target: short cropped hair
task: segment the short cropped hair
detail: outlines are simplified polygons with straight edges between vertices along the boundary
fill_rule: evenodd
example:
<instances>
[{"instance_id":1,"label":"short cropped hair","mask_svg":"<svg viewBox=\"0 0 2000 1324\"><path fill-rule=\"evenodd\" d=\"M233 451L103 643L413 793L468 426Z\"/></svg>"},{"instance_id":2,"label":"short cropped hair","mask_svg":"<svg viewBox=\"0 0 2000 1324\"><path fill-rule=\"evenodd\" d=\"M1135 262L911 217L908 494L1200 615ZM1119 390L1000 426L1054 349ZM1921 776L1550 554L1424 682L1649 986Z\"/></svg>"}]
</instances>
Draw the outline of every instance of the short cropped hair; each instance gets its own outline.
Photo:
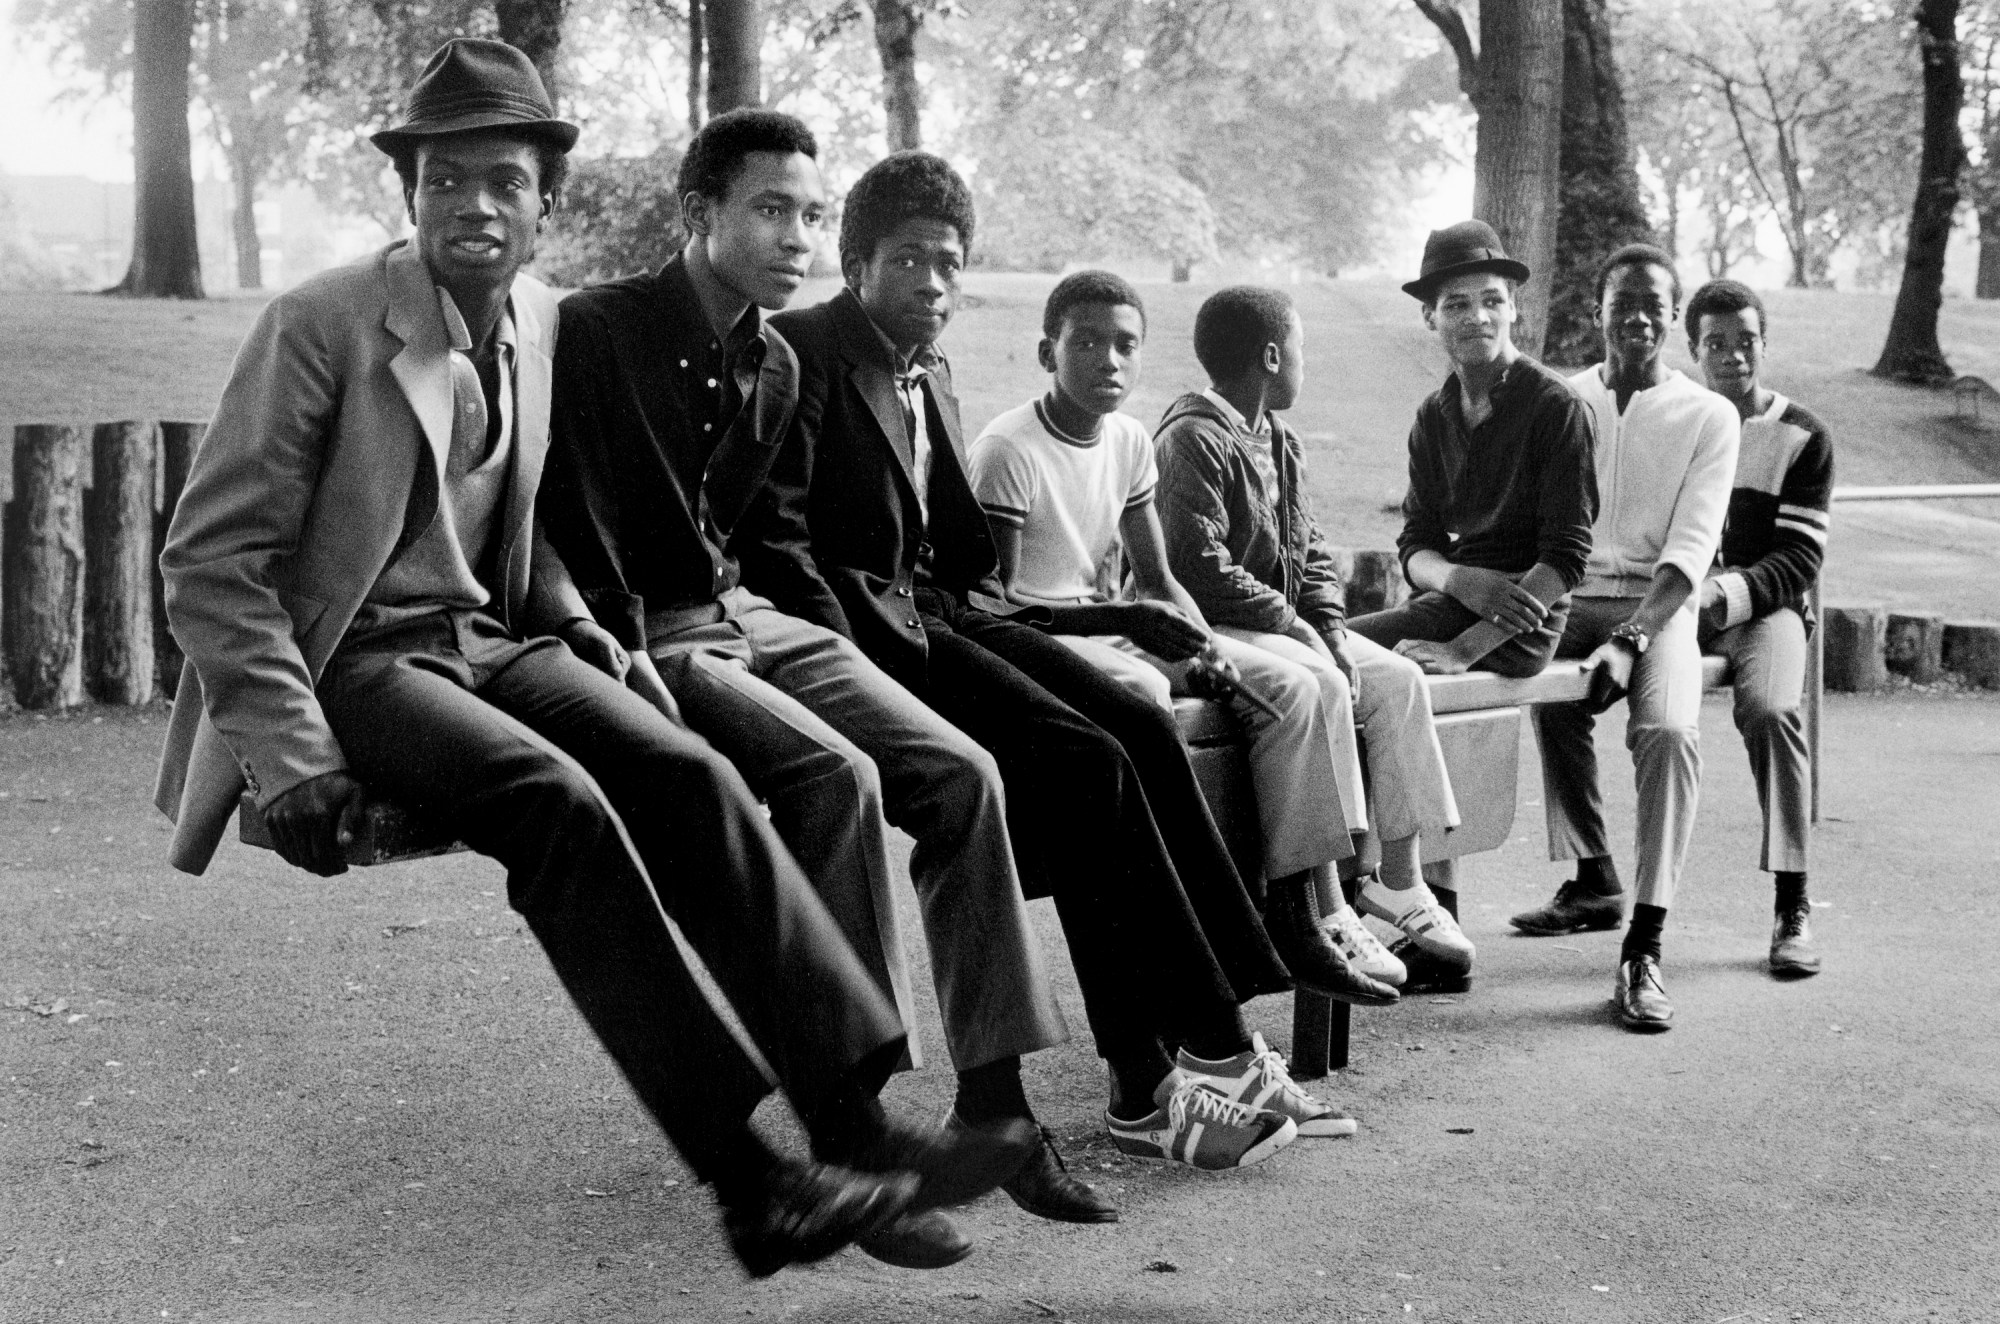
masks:
<instances>
[{"instance_id":1,"label":"short cropped hair","mask_svg":"<svg viewBox=\"0 0 2000 1324\"><path fill-rule=\"evenodd\" d=\"M1051 341L1059 339L1066 315L1074 308L1087 305L1130 306L1138 312L1144 329L1146 320L1144 304L1136 288L1123 278L1109 271L1087 270L1070 274L1058 282L1049 295L1045 304L1042 322L1043 335Z\"/></svg>"},{"instance_id":2,"label":"short cropped hair","mask_svg":"<svg viewBox=\"0 0 2000 1324\"><path fill-rule=\"evenodd\" d=\"M1700 323L1703 315L1736 313L1753 309L1758 314L1758 328L1760 336L1768 335L1768 316L1763 302L1756 292L1741 282L1730 279L1710 280L1699 288L1686 305L1684 316L1691 350L1698 348Z\"/></svg>"},{"instance_id":3,"label":"short cropped hair","mask_svg":"<svg viewBox=\"0 0 2000 1324\"><path fill-rule=\"evenodd\" d=\"M510 133L503 126L497 130L471 130L466 132L497 132L531 145L536 152L539 193L558 199L568 175L569 163L567 151L545 138L525 133ZM408 198L416 187L418 179L418 148L421 142L434 142L456 135L444 134L415 139L398 139L388 153Z\"/></svg>"},{"instance_id":4,"label":"short cropped hair","mask_svg":"<svg viewBox=\"0 0 2000 1324\"><path fill-rule=\"evenodd\" d=\"M1612 253L1599 268L1594 300L1601 305L1605 289L1614 272L1625 267L1646 266L1660 266L1669 272L1673 302L1676 307L1681 306L1682 286L1672 256L1656 245L1641 243L1624 245Z\"/></svg>"},{"instance_id":5,"label":"short cropped hair","mask_svg":"<svg viewBox=\"0 0 2000 1324\"><path fill-rule=\"evenodd\" d=\"M941 157L915 149L893 153L866 170L845 197L838 250L843 268L851 261L868 262L882 239L913 217L930 219L955 227L961 245L969 257L972 249L976 217L973 197L963 178Z\"/></svg>"},{"instance_id":6,"label":"short cropped hair","mask_svg":"<svg viewBox=\"0 0 2000 1324\"><path fill-rule=\"evenodd\" d=\"M724 198L748 155L762 151L788 156L795 153L818 160L817 141L809 128L798 118L779 112L754 108L739 108L710 119L695 135L681 161L675 184L677 198L694 194L713 199Z\"/></svg>"},{"instance_id":7,"label":"short cropped hair","mask_svg":"<svg viewBox=\"0 0 2000 1324\"><path fill-rule=\"evenodd\" d=\"M1210 296L1198 309L1194 330L1194 351L1202 367L1215 382L1232 379L1260 362L1266 344L1283 344L1289 336L1294 307L1290 297L1278 289L1255 286L1228 287Z\"/></svg>"}]
</instances>

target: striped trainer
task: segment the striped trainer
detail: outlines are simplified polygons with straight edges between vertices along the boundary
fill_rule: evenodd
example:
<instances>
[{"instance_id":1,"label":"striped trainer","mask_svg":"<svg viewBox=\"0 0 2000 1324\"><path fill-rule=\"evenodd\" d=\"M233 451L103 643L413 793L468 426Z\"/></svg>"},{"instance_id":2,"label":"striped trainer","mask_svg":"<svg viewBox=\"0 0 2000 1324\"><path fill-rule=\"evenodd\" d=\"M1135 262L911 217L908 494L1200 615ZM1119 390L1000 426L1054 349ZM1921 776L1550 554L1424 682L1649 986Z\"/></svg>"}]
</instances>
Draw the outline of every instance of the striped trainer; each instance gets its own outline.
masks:
<instances>
[{"instance_id":1,"label":"striped trainer","mask_svg":"<svg viewBox=\"0 0 2000 1324\"><path fill-rule=\"evenodd\" d=\"M1209 1062L1193 1057L1183 1048L1177 1058L1176 1069L1238 1104L1290 1118L1302 1137L1337 1138L1355 1134L1357 1121L1340 1110L1315 1098L1291 1079L1284 1057L1268 1047L1260 1032L1252 1032L1252 1049L1220 1062Z\"/></svg>"},{"instance_id":2,"label":"striped trainer","mask_svg":"<svg viewBox=\"0 0 2000 1324\"><path fill-rule=\"evenodd\" d=\"M1170 1072L1155 1092L1156 1109L1144 1118L1128 1121L1106 1113L1106 1122L1115 1146L1122 1152L1138 1156L1176 1161L1205 1170L1224 1170L1255 1165L1291 1143L1299 1133L1292 1118L1233 1102L1206 1085L1177 1070Z\"/></svg>"}]
</instances>

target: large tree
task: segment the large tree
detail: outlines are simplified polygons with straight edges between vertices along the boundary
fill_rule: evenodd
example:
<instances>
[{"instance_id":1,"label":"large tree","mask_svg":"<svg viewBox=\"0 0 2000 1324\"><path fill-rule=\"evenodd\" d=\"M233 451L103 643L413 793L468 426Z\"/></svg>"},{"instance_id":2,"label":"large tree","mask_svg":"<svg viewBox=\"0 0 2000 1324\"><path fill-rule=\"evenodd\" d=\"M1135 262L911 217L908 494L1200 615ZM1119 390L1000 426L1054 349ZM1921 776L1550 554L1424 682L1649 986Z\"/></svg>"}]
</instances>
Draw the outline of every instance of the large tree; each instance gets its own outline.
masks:
<instances>
[{"instance_id":1,"label":"large tree","mask_svg":"<svg viewBox=\"0 0 2000 1324\"><path fill-rule=\"evenodd\" d=\"M1967 97L1972 114L1974 155L1965 173L1965 189L1978 217L1979 247L1975 294L1979 299L2000 299L2000 1L1988 0L1974 5L1961 23L1961 48Z\"/></svg>"},{"instance_id":2,"label":"large tree","mask_svg":"<svg viewBox=\"0 0 2000 1324\"><path fill-rule=\"evenodd\" d=\"M712 116L738 107L762 105L762 44L765 30L760 0L703 0L704 23L707 57L707 112Z\"/></svg>"},{"instance_id":3,"label":"large tree","mask_svg":"<svg viewBox=\"0 0 2000 1324\"><path fill-rule=\"evenodd\" d=\"M1960 194L1958 181L1968 159L1959 121L1964 101L1957 31L1959 0L1918 0L1916 25L1923 70L1924 105L1922 151L1908 234L1903 276L1883 351L1873 370L1875 375L1922 383L1947 382L1953 375L1937 337L1946 249Z\"/></svg>"},{"instance_id":4,"label":"large tree","mask_svg":"<svg viewBox=\"0 0 2000 1324\"><path fill-rule=\"evenodd\" d=\"M870 0L875 42L882 68L883 102L890 151L916 149L922 146L921 119L921 94L916 74L915 39L927 13L922 0Z\"/></svg>"},{"instance_id":5,"label":"large tree","mask_svg":"<svg viewBox=\"0 0 2000 1324\"><path fill-rule=\"evenodd\" d=\"M1596 275L1604 260L1621 245L1655 240L1640 191L1627 124L1626 104L1605 0L1564 0L1565 40L1556 259L1543 356L1553 364L1579 368L1602 358L1602 336L1594 323Z\"/></svg>"},{"instance_id":6,"label":"large tree","mask_svg":"<svg viewBox=\"0 0 2000 1324\"><path fill-rule=\"evenodd\" d=\"M207 0L197 36L198 88L218 142L228 160L233 192L232 229L238 287L259 290L263 285L261 242L254 211L261 187L287 149L303 81L303 19L296 7L281 0Z\"/></svg>"},{"instance_id":7,"label":"large tree","mask_svg":"<svg viewBox=\"0 0 2000 1324\"><path fill-rule=\"evenodd\" d=\"M1473 214L1494 226L1508 252L1529 266L1533 274L1518 295L1521 318L1515 338L1530 353L1540 355L1547 327L1555 265L1560 186L1560 157L1565 49L1564 0L1481 0L1477 46L1453 0L1414 0L1445 37L1457 59L1461 89L1476 111Z\"/></svg>"},{"instance_id":8,"label":"large tree","mask_svg":"<svg viewBox=\"0 0 2000 1324\"><path fill-rule=\"evenodd\" d=\"M493 0L499 38L520 50L534 63L552 101L559 98L558 55L562 40L562 27L569 0Z\"/></svg>"}]
</instances>

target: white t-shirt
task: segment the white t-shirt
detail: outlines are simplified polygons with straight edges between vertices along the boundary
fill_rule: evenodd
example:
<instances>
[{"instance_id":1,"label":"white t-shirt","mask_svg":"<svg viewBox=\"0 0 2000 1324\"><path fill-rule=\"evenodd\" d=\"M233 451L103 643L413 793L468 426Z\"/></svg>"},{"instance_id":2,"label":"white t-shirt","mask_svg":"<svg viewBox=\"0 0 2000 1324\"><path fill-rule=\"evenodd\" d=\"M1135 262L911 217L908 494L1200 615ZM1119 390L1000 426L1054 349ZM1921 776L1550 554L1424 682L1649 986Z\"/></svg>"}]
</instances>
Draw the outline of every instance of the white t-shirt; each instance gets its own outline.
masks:
<instances>
[{"instance_id":1,"label":"white t-shirt","mask_svg":"<svg viewBox=\"0 0 2000 1324\"><path fill-rule=\"evenodd\" d=\"M1021 530L1021 552L1013 588L1023 596L1055 603L1115 600L1123 577L1120 520L1125 511L1151 502L1158 479L1153 442L1143 422L1119 412L1105 417L1098 436L1090 442L1064 436L1049 426L1038 399L1001 414L978 436L969 453L973 491L991 518Z\"/></svg>"}]
</instances>

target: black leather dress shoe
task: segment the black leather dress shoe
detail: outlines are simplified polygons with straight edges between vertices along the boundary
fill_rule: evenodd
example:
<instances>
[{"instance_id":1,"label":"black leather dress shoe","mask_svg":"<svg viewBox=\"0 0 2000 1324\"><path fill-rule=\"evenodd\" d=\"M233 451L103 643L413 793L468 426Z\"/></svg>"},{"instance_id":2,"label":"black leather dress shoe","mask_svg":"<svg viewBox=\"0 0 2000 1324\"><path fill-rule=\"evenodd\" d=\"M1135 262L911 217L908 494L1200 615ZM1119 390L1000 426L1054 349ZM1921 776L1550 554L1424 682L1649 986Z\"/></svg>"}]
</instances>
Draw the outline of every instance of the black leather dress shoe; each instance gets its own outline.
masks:
<instances>
[{"instance_id":1,"label":"black leather dress shoe","mask_svg":"<svg viewBox=\"0 0 2000 1324\"><path fill-rule=\"evenodd\" d=\"M1333 999L1356 1005L1373 1006L1390 1005L1400 1001L1397 989L1362 972L1352 965L1322 929L1312 900L1312 887L1272 889L1264 916L1265 928L1274 949L1298 985Z\"/></svg>"},{"instance_id":2,"label":"black leather dress shoe","mask_svg":"<svg viewBox=\"0 0 2000 1324\"><path fill-rule=\"evenodd\" d=\"M1001 1189L1023 1210L1041 1218L1077 1223L1111 1223L1119 1220L1118 1209L1095 1188L1068 1173L1066 1165L1055 1145L1053 1134L1046 1126L1038 1126L1039 1145L1019 1171L1001 1184ZM962 1120L955 1110L946 1118L946 1129L966 1130L977 1129Z\"/></svg>"},{"instance_id":3,"label":"black leather dress shoe","mask_svg":"<svg viewBox=\"0 0 2000 1324\"><path fill-rule=\"evenodd\" d=\"M733 1251L751 1277L768 1277L787 1265L819 1260L899 1219L917 1192L919 1182L911 1173L863 1173L828 1165L782 1160L768 1178L755 1189L724 1207L723 1223Z\"/></svg>"},{"instance_id":4,"label":"black leather dress shoe","mask_svg":"<svg viewBox=\"0 0 2000 1324\"><path fill-rule=\"evenodd\" d=\"M1404 963L1408 975L1399 992L1408 995L1463 993L1469 991L1473 981L1472 976L1456 963L1443 960L1417 947L1407 936L1392 944L1389 952Z\"/></svg>"},{"instance_id":5,"label":"black leather dress shoe","mask_svg":"<svg viewBox=\"0 0 2000 1324\"><path fill-rule=\"evenodd\" d=\"M880 1114L870 1132L839 1146L840 1153L826 1152L821 1156L865 1172L908 1172L918 1177L919 1187L909 1206L911 1213L965 1203L987 1193L1018 1172L1040 1142L1035 1124L1024 1119L1012 1119L974 1130L926 1129Z\"/></svg>"},{"instance_id":6,"label":"black leather dress shoe","mask_svg":"<svg viewBox=\"0 0 2000 1324\"><path fill-rule=\"evenodd\" d=\"M921 1270L942 1269L963 1260L973 1252L973 1242L944 1215L933 1210L905 1214L855 1242L856 1247L873 1258L896 1267Z\"/></svg>"}]
</instances>

